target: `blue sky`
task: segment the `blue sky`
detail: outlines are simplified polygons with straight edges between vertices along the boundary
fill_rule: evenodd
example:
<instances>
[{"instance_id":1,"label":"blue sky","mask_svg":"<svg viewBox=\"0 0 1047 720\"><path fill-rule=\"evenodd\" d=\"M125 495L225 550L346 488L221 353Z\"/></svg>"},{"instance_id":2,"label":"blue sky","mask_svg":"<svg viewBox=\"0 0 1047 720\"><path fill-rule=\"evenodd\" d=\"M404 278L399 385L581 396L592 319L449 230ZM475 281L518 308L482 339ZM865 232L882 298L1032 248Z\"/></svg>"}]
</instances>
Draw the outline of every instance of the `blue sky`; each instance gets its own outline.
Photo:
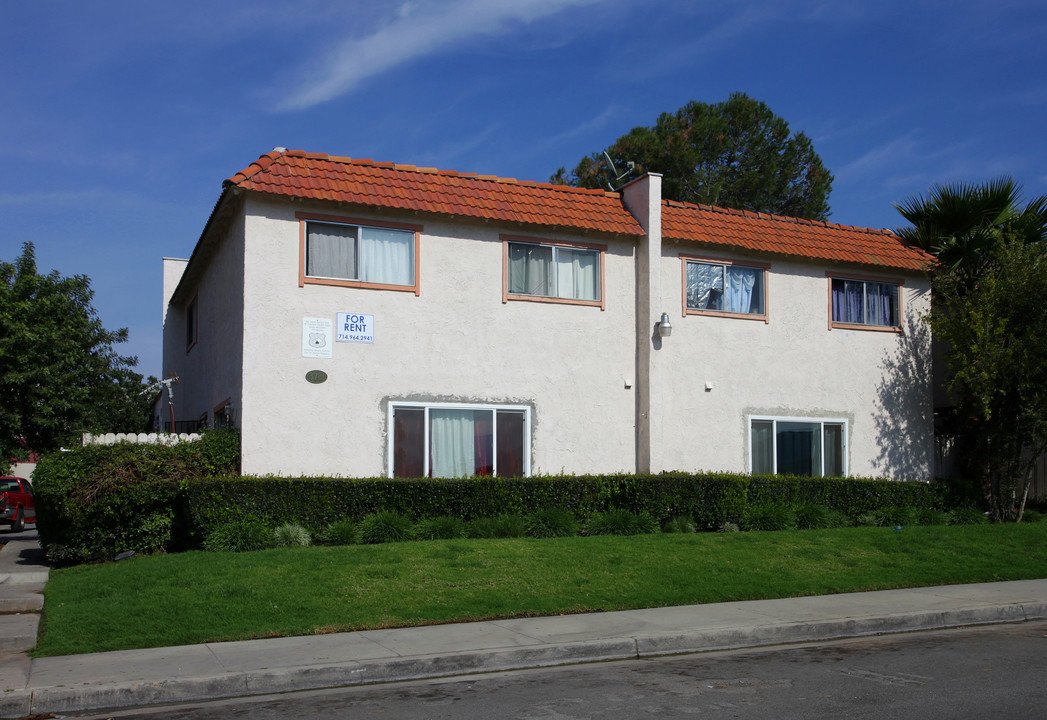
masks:
<instances>
[{"instance_id":1,"label":"blue sky","mask_svg":"<svg viewBox=\"0 0 1047 720\"><path fill-rule=\"evenodd\" d=\"M627 132L691 101L720 102L737 90L760 100L809 138L835 178L830 202L833 222L877 228L902 224L891 204L925 192L934 183L984 180L1008 174L1024 185L1027 198L1047 193L1047 5L1040 0L862 2L787 0L770 2L683 0L325 0L152 3L148 2L11 0L0 5L0 141L0 260L12 261L27 241L35 243L40 270L90 276L97 310L107 328L129 327L131 340L120 351L138 356L143 374L161 374L161 257L188 257L227 178L275 146L539 181Z\"/></svg>"}]
</instances>

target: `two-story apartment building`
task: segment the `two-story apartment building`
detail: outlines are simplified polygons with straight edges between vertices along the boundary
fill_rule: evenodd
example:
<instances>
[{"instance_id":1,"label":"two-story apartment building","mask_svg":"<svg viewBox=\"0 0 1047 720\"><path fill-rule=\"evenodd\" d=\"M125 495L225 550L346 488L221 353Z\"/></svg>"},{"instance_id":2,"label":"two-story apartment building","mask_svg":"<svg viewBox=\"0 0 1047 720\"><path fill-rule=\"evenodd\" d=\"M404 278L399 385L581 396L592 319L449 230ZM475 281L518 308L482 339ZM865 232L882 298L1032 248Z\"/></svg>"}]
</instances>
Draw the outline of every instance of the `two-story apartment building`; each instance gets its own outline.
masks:
<instances>
[{"instance_id":1,"label":"two-story apartment building","mask_svg":"<svg viewBox=\"0 0 1047 720\"><path fill-rule=\"evenodd\" d=\"M658 175L646 175L613 193L276 149L228 180L189 260L164 260L164 376L178 375L174 419L240 427L245 474L395 476L717 470L926 478L932 473L933 443L929 341L919 316L929 308L928 256L888 232L665 201Z\"/></svg>"}]
</instances>

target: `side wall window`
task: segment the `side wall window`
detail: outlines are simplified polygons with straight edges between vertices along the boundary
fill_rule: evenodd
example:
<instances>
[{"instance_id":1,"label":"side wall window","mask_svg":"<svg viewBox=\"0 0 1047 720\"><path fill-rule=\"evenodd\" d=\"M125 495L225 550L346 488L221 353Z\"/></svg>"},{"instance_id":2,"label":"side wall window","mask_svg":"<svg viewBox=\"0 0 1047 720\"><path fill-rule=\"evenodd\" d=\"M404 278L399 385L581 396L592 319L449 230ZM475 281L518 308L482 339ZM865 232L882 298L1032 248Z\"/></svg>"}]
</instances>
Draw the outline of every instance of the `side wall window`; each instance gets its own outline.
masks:
<instances>
[{"instance_id":1,"label":"side wall window","mask_svg":"<svg viewBox=\"0 0 1047 720\"><path fill-rule=\"evenodd\" d=\"M603 271L605 246L576 243L555 243L547 240L503 235L503 302L514 299L589 305L604 307Z\"/></svg>"},{"instance_id":2,"label":"side wall window","mask_svg":"<svg viewBox=\"0 0 1047 720\"><path fill-rule=\"evenodd\" d=\"M197 343L198 337L198 296L194 296L186 307L185 316L186 338L186 351L188 352Z\"/></svg>"},{"instance_id":3,"label":"side wall window","mask_svg":"<svg viewBox=\"0 0 1047 720\"><path fill-rule=\"evenodd\" d=\"M847 475L847 421L834 419L780 418L765 418L751 417L750 422L750 471L754 474L787 474L801 476L821 476L842 477Z\"/></svg>"},{"instance_id":4,"label":"side wall window","mask_svg":"<svg viewBox=\"0 0 1047 720\"><path fill-rule=\"evenodd\" d=\"M838 277L830 276L830 327L843 327L869 329L901 330L901 282L863 278Z\"/></svg>"},{"instance_id":5,"label":"side wall window","mask_svg":"<svg viewBox=\"0 0 1047 720\"><path fill-rule=\"evenodd\" d=\"M767 276L770 265L758 263L737 263L730 261L704 259L682 256L684 275L684 314L702 314L728 316L767 320Z\"/></svg>"},{"instance_id":6,"label":"side wall window","mask_svg":"<svg viewBox=\"0 0 1047 720\"><path fill-rule=\"evenodd\" d=\"M522 477L530 474L530 409L526 407L440 404L392 403L391 410L392 441L388 466L391 477L453 477L487 476Z\"/></svg>"},{"instance_id":7,"label":"side wall window","mask_svg":"<svg viewBox=\"0 0 1047 720\"><path fill-rule=\"evenodd\" d=\"M300 272L299 285L319 284L419 292L419 238L421 226L389 222L297 213L300 224Z\"/></svg>"}]
</instances>

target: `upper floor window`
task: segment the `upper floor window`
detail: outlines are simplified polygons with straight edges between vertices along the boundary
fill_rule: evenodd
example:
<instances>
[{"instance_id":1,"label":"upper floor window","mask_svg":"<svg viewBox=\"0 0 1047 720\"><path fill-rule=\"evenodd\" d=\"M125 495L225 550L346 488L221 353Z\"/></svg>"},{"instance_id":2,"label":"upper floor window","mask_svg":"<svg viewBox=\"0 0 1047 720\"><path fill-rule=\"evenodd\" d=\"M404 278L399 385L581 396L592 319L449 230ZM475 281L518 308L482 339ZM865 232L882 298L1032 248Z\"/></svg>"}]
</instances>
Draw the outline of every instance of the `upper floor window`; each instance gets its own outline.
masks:
<instances>
[{"instance_id":1,"label":"upper floor window","mask_svg":"<svg viewBox=\"0 0 1047 720\"><path fill-rule=\"evenodd\" d=\"M574 243L551 244L537 239L502 236L505 249L505 291L503 300L516 299L540 300L603 306L603 265L604 247Z\"/></svg>"},{"instance_id":2,"label":"upper floor window","mask_svg":"<svg viewBox=\"0 0 1047 720\"><path fill-rule=\"evenodd\" d=\"M725 261L684 258L686 313L731 315L767 320L766 291L766 272L769 266L755 263L746 265Z\"/></svg>"},{"instance_id":3,"label":"upper floor window","mask_svg":"<svg viewBox=\"0 0 1047 720\"><path fill-rule=\"evenodd\" d=\"M831 326L862 326L867 328L896 330L900 329L901 306L900 283L860 278L830 277L831 311Z\"/></svg>"},{"instance_id":4,"label":"upper floor window","mask_svg":"<svg viewBox=\"0 0 1047 720\"><path fill-rule=\"evenodd\" d=\"M301 269L300 284L328 284L355 287L367 287L418 291L417 259L419 226L303 214L299 212L298 217L302 225L301 238Z\"/></svg>"}]
</instances>

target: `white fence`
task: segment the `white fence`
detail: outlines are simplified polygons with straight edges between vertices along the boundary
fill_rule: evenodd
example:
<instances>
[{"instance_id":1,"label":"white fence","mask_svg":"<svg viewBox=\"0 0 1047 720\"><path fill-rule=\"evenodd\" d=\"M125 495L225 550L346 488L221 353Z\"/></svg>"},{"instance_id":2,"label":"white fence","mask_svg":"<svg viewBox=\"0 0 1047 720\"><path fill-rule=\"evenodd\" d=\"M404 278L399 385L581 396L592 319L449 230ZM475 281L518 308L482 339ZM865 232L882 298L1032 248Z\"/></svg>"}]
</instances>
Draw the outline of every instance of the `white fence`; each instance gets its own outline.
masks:
<instances>
[{"instance_id":1,"label":"white fence","mask_svg":"<svg viewBox=\"0 0 1047 720\"><path fill-rule=\"evenodd\" d=\"M183 442L192 442L200 439L201 435L197 433L184 433L178 434L153 432L155 433L110 433L95 435L88 433L82 434L82 445L97 444L107 445L122 442L145 444L154 444L173 445Z\"/></svg>"}]
</instances>

